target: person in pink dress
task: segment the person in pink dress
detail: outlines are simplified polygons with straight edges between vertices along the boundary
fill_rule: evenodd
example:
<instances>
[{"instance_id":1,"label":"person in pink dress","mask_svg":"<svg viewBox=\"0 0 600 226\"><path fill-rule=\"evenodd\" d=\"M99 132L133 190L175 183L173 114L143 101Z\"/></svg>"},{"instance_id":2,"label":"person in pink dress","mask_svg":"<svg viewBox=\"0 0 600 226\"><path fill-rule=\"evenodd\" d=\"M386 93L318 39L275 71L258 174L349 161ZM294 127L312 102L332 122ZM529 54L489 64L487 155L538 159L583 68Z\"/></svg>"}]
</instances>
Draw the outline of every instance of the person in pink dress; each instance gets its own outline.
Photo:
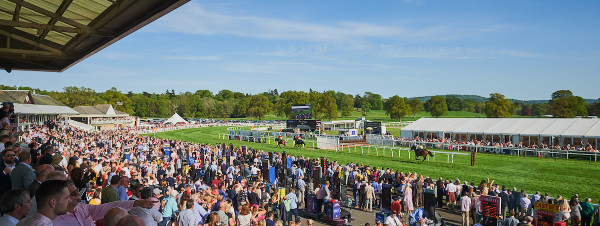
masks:
<instances>
[{"instance_id":1,"label":"person in pink dress","mask_svg":"<svg viewBox=\"0 0 600 226\"><path fill-rule=\"evenodd\" d=\"M414 209L412 195L412 187L411 183L407 183L406 186L405 190L404 195L405 206L407 211L407 215L410 215Z\"/></svg>"}]
</instances>

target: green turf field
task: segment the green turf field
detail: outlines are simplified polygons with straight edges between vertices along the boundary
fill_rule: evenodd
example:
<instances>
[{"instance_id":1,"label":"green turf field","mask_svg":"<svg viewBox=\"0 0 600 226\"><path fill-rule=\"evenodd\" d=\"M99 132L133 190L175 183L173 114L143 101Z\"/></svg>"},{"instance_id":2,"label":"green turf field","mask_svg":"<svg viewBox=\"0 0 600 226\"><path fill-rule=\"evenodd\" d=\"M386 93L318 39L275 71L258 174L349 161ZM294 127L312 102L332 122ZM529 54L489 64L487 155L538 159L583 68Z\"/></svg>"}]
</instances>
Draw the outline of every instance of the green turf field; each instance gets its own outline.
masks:
<instances>
[{"instance_id":1,"label":"green turf field","mask_svg":"<svg viewBox=\"0 0 600 226\"><path fill-rule=\"evenodd\" d=\"M204 128L181 130L155 134L160 138L174 139L200 143L208 143L212 144L220 142L232 143L237 146L246 145L253 149L278 152L285 150L289 153L295 155L303 155L309 157L323 157L343 163L352 162L364 164L371 166L390 168L395 170L415 172L434 178L457 178L478 184L481 180L489 177L501 185L514 186L520 189L525 189L527 193L533 193L538 190L542 192L547 192L554 197L559 194L566 197L571 197L576 192L582 197L590 197L597 202L600 198L600 191L596 190L600 184L600 162L590 162L583 160L573 160L529 157L487 154L477 153L475 166L469 166L470 156L455 155L453 164L447 162L447 154L437 154L435 160L422 162L408 159L407 151L403 151L400 158L395 151L393 159L388 148L384 156L380 148L377 154L373 147L367 154L367 148L362 155L360 148L341 151L304 149L287 147L287 149L279 148L272 144L262 144L218 139L218 133L227 133L227 127L209 127ZM306 147L311 147L310 142Z\"/></svg>"}]
</instances>

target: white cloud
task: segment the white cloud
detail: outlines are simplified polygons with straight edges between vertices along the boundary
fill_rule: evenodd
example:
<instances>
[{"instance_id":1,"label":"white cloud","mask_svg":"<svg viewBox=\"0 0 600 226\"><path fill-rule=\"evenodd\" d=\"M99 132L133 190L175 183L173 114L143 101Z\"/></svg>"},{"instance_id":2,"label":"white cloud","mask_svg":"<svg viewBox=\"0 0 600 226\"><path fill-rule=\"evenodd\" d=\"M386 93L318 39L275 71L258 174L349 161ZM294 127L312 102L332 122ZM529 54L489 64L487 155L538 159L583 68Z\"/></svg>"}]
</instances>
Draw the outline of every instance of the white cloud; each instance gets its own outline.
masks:
<instances>
[{"instance_id":1,"label":"white cloud","mask_svg":"<svg viewBox=\"0 0 600 226\"><path fill-rule=\"evenodd\" d=\"M379 38L395 40L413 40L417 41L430 40L444 40L456 38L455 28L446 25L424 26L413 28L401 25L384 25L353 21L341 21L328 23L314 23L249 15L242 15L238 12L234 15L216 7L209 8L193 2L167 15L154 23L148 30L153 31L172 31L190 34L207 35L226 35L273 40L297 40L313 42L351 42L374 38ZM472 28L473 32L485 32L484 29ZM468 35L464 33L460 35Z\"/></svg>"}]
</instances>

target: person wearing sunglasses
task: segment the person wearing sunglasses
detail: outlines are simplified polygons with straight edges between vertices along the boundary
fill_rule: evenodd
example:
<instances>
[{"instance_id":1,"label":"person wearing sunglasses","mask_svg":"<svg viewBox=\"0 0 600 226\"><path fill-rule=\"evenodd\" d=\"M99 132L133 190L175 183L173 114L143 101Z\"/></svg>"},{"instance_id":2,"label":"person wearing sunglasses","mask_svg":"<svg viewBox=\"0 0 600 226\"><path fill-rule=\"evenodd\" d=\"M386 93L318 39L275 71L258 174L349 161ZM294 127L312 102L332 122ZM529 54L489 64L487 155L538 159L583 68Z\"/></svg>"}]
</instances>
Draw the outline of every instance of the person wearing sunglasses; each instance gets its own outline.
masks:
<instances>
[{"instance_id":1,"label":"person wearing sunglasses","mask_svg":"<svg viewBox=\"0 0 600 226\"><path fill-rule=\"evenodd\" d=\"M1 152L2 156L2 161L0 161L0 196L9 190L12 189L12 185L10 173L18 164L18 160L16 160L16 156L14 151L10 149L5 149L5 150Z\"/></svg>"}]
</instances>

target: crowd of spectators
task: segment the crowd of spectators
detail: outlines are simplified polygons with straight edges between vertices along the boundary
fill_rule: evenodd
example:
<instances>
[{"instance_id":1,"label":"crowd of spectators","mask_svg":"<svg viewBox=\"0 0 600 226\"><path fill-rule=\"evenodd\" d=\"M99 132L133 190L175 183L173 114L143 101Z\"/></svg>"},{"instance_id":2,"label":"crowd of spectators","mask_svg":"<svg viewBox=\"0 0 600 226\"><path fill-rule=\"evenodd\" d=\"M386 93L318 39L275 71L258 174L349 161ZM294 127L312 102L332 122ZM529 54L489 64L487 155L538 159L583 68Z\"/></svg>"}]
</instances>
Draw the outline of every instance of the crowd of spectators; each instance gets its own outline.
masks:
<instances>
[{"instance_id":1,"label":"crowd of spectators","mask_svg":"<svg viewBox=\"0 0 600 226\"><path fill-rule=\"evenodd\" d=\"M473 139L466 141L461 141L445 138L426 138L416 137L412 139L402 138L398 137L397 139L403 141L414 141L423 142L440 143L451 144L464 145L487 146L495 147L518 148L526 148L548 150L566 150L579 151L596 152L600 152L600 150L595 148L592 144L581 141L580 145L575 145L567 144L563 146L557 145L552 146L544 143L538 145L538 144L527 145L522 142L517 143L519 144L514 144L509 141L507 142L497 142L477 140Z\"/></svg>"},{"instance_id":2,"label":"crowd of spectators","mask_svg":"<svg viewBox=\"0 0 600 226\"><path fill-rule=\"evenodd\" d=\"M3 214L0 218L0 225L94 225L100 222L104 225L221 225L260 226L313 224L312 220L301 220L298 210L305 206L308 196L314 196L317 202L316 211L323 212L323 206L331 198L342 198L345 194L337 182L348 187L354 209L365 211L379 211L382 205L381 195L383 186L392 186L403 198L397 197L392 201L391 214L382 224L397 226L409 223L408 217L422 212L424 189L437 191L438 206L464 212L465 221L479 222L480 216L479 195L497 195L503 198L526 193L501 188L491 180L476 184L440 178L436 180L416 173L405 173L398 170L371 167L356 163L340 164L335 161L325 163L303 156L290 156L284 159L281 154L273 153L272 162L267 152L223 144L200 144L137 135L135 128L122 127L118 130L89 132L57 122L48 122L44 125L34 125L20 134L12 127L3 125L0 147L2 158L0 165L0 208ZM531 197L524 195L525 204L507 202L505 216L515 216L526 222L531 214L531 203L550 200L565 207L560 220L589 222L595 213L594 221L600 221L599 208L590 210L591 199L580 203L575 199L568 201L559 197L552 199L538 194ZM324 165L324 185L313 185L307 178L312 178L313 166ZM278 174L286 169L288 174L283 177L276 176L272 184L264 179L263 175L266 160ZM280 195L276 188L287 186L286 192ZM514 222L510 217L504 222Z\"/></svg>"}]
</instances>

